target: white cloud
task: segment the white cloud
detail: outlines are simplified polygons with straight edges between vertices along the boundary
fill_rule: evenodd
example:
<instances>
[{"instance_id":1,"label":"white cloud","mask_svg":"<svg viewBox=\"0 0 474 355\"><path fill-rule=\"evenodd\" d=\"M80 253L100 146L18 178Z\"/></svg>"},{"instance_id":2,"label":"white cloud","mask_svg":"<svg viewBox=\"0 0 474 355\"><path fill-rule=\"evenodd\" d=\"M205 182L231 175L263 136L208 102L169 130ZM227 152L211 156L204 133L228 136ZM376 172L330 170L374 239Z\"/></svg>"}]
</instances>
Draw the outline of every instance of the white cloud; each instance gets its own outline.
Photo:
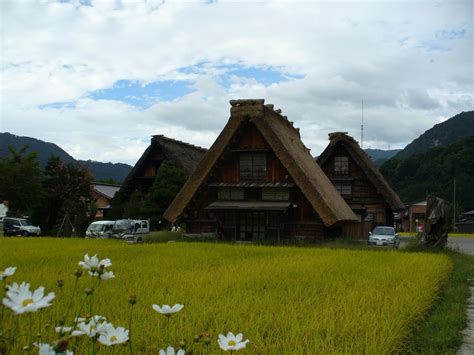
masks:
<instances>
[{"instance_id":1,"label":"white cloud","mask_svg":"<svg viewBox=\"0 0 474 355\"><path fill-rule=\"evenodd\" d=\"M59 144L77 158L132 163L138 159L152 134L161 134L209 147L228 119L230 98L263 98L281 108L301 130L303 139L316 156L326 145L328 131L344 130L358 137L360 124L360 100L365 99L366 144L376 148L401 147L438 122L464 110L472 110L474 94L472 2L391 1L369 2L222 2L207 4L194 2L130 1L93 1L91 6L81 6L79 2L25 1L1 1L1 87L0 130L47 140ZM173 101L159 102L144 111L118 101L96 101L86 98L91 91L108 88L122 79L144 81L192 79L196 91ZM304 78L265 86L254 78L232 77L228 89L219 85L218 75L226 69L220 65L236 63L250 67L273 67L287 73L305 74ZM40 104L75 101L75 106L58 109L39 109ZM177 70L204 62L199 71L184 73Z\"/></svg>"}]
</instances>

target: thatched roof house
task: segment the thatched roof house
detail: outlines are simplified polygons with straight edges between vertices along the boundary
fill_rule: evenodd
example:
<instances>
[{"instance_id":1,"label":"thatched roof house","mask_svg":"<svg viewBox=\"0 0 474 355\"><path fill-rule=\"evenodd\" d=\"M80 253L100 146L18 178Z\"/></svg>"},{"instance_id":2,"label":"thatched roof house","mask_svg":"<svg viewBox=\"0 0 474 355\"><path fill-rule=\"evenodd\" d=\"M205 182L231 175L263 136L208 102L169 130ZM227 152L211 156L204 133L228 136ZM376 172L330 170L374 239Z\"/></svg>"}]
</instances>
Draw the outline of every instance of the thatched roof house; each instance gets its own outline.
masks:
<instances>
[{"instance_id":1,"label":"thatched roof house","mask_svg":"<svg viewBox=\"0 0 474 355\"><path fill-rule=\"evenodd\" d=\"M393 212L403 210L404 206L397 194L389 185L371 159L360 147L356 140L344 132L329 133L330 142L321 155L317 158L317 162L347 203L358 216L361 222L368 222L364 229L353 231L354 236L366 237L370 229L376 225L394 225Z\"/></svg>"},{"instance_id":2,"label":"thatched roof house","mask_svg":"<svg viewBox=\"0 0 474 355\"><path fill-rule=\"evenodd\" d=\"M159 168L164 160L168 160L173 162L179 167L183 169L188 176L193 172L196 166L206 152L206 149L187 143L160 135L152 136L150 145L145 151L133 168L123 183L120 192L126 201L133 193L146 194L151 186L152 186Z\"/></svg>"},{"instance_id":3,"label":"thatched roof house","mask_svg":"<svg viewBox=\"0 0 474 355\"><path fill-rule=\"evenodd\" d=\"M273 105L264 105L264 100L231 100L231 116L223 130L164 214L165 218L174 223L186 221L187 233L216 233L225 238L248 240L267 238L270 234L280 236L297 236L322 237L329 228L355 222L357 218L316 163L301 140L299 132L288 119L273 109Z\"/></svg>"}]
</instances>

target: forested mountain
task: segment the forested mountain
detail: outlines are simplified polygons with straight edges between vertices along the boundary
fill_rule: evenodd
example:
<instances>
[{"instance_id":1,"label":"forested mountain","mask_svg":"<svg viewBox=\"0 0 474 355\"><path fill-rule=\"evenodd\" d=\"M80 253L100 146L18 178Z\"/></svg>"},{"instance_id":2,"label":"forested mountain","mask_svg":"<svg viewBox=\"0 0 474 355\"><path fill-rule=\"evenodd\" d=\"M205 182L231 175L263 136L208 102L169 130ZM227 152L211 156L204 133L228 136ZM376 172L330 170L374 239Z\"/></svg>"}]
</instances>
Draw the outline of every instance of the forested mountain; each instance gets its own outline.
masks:
<instances>
[{"instance_id":1,"label":"forested mountain","mask_svg":"<svg viewBox=\"0 0 474 355\"><path fill-rule=\"evenodd\" d=\"M380 169L386 179L399 195L403 202L407 202L421 198L425 198L427 194L433 194L452 202L454 179L456 179L456 209L461 212L474 209L474 135L464 138L446 147L437 147L420 154L415 154L403 159L395 157L385 162Z\"/></svg>"},{"instance_id":2,"label":"forested mountain","mask_svg":"<svg viewBox=\"0 0 474 355\"><path fill-rule=\"evenodd\" d=\"M27 144L30 151L38 152L38 160L42 169L43 169L51 155L58 156L64 163L75 162L87 166L96 180L109 180L111 179L120 182L122 182L128 174L132 168L130 165L121 163L107 163L92 161L90 160L86 161L76 160L60 147L55 144L46 142L30 137L17 136L9 133L0 133L0 158L9 155L8 146L10 145L14 147L17 151Z\"/></svg>"},{"instance_id":3,"label":"forested mountain","mask_svg":"<svg viewBox=\"0 0 474 355\"><path fill-rule=\"evenodd\" d=\"M400 159L405 159L415 154L423 153L435 147L445 147L460 140L464 137L474 135L474 111L470 111L466 112L463 112L441 123L437 124L425 132L407 146L395 156Z\"/></svg>"}]
</instances>

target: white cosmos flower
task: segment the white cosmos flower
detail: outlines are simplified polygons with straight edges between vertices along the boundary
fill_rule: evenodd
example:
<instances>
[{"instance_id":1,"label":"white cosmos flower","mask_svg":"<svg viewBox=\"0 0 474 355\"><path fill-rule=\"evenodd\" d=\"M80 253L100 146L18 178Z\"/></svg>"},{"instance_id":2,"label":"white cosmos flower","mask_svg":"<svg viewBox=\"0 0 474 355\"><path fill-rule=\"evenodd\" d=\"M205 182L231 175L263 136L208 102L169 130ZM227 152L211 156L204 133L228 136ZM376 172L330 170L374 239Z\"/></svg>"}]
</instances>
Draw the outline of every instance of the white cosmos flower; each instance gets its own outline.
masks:
<instances>
[{"instance_id":1,"label":"white cosmos flower","mask_svg":"<svg viewBox=\"0 0 474 355\"><path fill-rule=\"evenodd\" d=\"M105 272L101 272L101 273L96 271L94 272L90 271L88 272L91 276L100 278L102 280L107 280L115 277L114 273L111 271Z\"/></svg>"},{"instance_id":2,"label":"white cosmos flower","mask_svg":"<svg viewBox=\"0 0 474 355\"><path fill-rule=\"evenodd\" d=\"M166 304L161 307L159 305L153 304L152 307L155 311L161 314L169 316L174 313L176 313L183 309L184 305L180 304L176 304L172 307Z\"/></svg>"},{"instance_id":3,"label":"white cosmos flower","mask_svg":"<svg viewBox=\"0 0 474 355\"><path fill-rule=\"evenodd\" d=\"M4 280L5 279L9 276L11 276L15 273L16 269L16 267L7 267L5 270L1 271L0 272L0 281Z\"/></svg>"},{"instance_id":4,"label":"white cosmos flower","mask_svg":"<svg viewBox=\"0 0 474 355\"><path fill-rule=\"evenodd\" d=\"M72 328L73 327L62 326L59 326L55 327L56 334L57 333L66 333L71 332Z\"/></svg>"},{"instance_id":5,"label":"white cosmos flower","mask_svg":"<svg viewBox=\"0 0 474 355\"><path fill-rule=\"evenodd\" d=\"M77 325L78 330L74 330L71 334L71 337L75 336L79 336L86 335L89 337L94 337L101 334L106 331L108 327L112 326L112 324L105 321L97 321L93 318L101 316L95 316L90 319L88 323L82 322Z\"/></svg>"},{"instance_id":6,"label":"white cosmos flower","mask_svg":"<svg viewBox=\"0 0 474 355\"><path fill-rule=\"evenodd\" d=\"M159 355L184 355L185 353L186 352L182 349L181 349L176 352L175 353L175 349L173 347L169 346L166 350L162 349L159 351Z\"/></svg>"},{"instance_id":7,"label":"white cosmos flower","mask_svg":"<svg viewBox=\"0 0 474 355\"><path fill-rule=\"evenodd\" d=\"M229 332L226 337L223 334L219 334L219 336L218 343L221 349L225 351L232 350L239 350L245 348L249 340L242 341L243 337L242 333L235 335L231 332Z\"/></svg>"},{"instance_id":8,"label":"white cosmos flower","mask_svg":"<svg viewBox=\"0 0 474 355\"><path fill-rule=\"evenodd\" d=\"M102 268L104 269L112 265L111 261L112 260L108 259L99 260L97 256L97 255L90 257L86 253L84 256L84 261L80 261L79 264L81 266L85 269L94 271L99 269Z\"/></svg>"},{"instance_id":9,"label":"white cosmos flower","mask_svg":"<svg viewBox=\"0 0 474 355\"><path fill-rule=\"evenodd\" d=\"M35 346L39 348L39 355L56 355L57 353L52 346L46 343L34 343ZM66 353L62 353L60 354L69 355L73 355L73 352L69 351L64 352Z\"/></svg>"},{"instance_id":10,"label":"white cosmos flower","mask_svg":"<svg viewBox=\"0 0 474 355\"><path fill-rule=\"evenodd\" d=\"M55 298L55 293L51 292L46 296L44 296L44 287L40 287L33 292L29 290L31 284L23 282L19 285L16 283L9 285L6 294L7 297L2 300L2 303L16 314L20 314L28 312L35 312L40 309L50 306L50 302Z\"/></svg>"},{"instance_id":11,"label":"white cosmos flower","mask_svg":"<svg viewBox=\"0 0 474 355\"><path fill-rule=\"evenodd\" d=\"M113 345L126 343L129 339L129 330L122 327L115 328L110 324L105 330L105 331L101 333L98 339L99 342L104 345L109 346Z\"/></svg>"}]
</instances>

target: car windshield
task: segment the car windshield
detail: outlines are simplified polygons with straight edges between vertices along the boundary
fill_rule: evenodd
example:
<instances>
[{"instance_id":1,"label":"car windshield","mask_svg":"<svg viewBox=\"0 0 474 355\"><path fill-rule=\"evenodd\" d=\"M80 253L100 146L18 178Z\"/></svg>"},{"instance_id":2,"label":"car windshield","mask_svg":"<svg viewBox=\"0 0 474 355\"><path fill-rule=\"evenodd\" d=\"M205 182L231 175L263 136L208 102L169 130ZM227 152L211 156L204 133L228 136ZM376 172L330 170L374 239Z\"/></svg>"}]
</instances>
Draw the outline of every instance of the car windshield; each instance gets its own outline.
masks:
<instances>
[{"instance_id":1,"label":"car windshield","mask_svg":"<svg viewBox=\"0 0 474 355\"><path fill-rule=\"evenodd\" d=\"M116 221L113 227L113 230L117 232L131 231L131 225L133 221L127 220L119 220L117 221Z\"/></svg>"},{"instance_id":2,"label":"car windshield","mask_svg":"<svg viewBox=\"0 0 474 355\"><path fill-rule=\"evenodd\" d=\"M31 226L33 225L29 222L31 221L25 220L20 220L20 224L23 226Z\"/></svg>"},{"instance_id":3,"label":"car windshield","mask_svg":"<svg viewBox=\"0 0 474 355\"><path fill-rule=\"evenodd\" d=\"M104 230L105 225L101 224L91 224L88 229L91 231L97 232L100 231Z\"/></svg>"},{"instance_id":4,"label":"car windshield","mask_svg":"<svg viewBox=\"0 0 474 355\"><path fill-rule=\"evenodd\" d=\"M393 228L389 227L376 227L373 231L373 233L371 234L378 235L394 235L395 233Z\"/></svg>"}]
</instances>

